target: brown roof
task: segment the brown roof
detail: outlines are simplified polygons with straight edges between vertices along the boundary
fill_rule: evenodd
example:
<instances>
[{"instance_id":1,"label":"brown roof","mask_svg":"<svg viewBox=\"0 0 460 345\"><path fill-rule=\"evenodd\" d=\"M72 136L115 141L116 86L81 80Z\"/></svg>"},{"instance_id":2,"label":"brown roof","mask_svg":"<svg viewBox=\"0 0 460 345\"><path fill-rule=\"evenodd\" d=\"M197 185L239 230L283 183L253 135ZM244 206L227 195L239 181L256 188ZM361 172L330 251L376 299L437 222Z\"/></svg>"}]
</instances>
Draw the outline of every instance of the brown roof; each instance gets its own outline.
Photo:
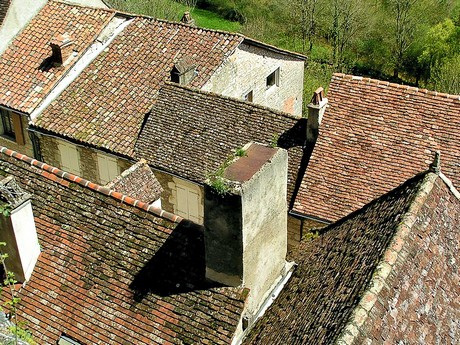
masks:
<instances>
[{"instance_id":1,"label":"brown roof","mask_svg":"<svg viewBox=\"0 0 460 345\"><path fill-rule=\"evenodd\" d=\"M425 327L434 335L445 340L459 335L458 327L453 333L449 324L457 322L460 314L458 307L458 268L452 259L458 255L460 235L460 202L440 177L433 173L424 173L416 176L394 190L327 228L324 233L314 240L304 240L300 245L298 265L291 278L278 297L252 331L244 343L249 344L334 344L340 338L340 344L351 344L354 336L364 335L376 343L388 342L394 344L415 332L411 342L419 343ZM433 299L437 301L429 313L422 311ZM368 316L367 326L359 328ZM368 343L361 337L357 343Z\"/></svg>"},{"instance_id":2,"label":"brown roof","mask_svg":"<svg viewBox=\"0 0 460 345\"><path fill-rule=\"evenodd\" d=\"M197 182L202 183L210 173L214 173L230 154L252 141L267 145L274 144L289 151L288 188L288 197L292 194L303 152L302 147L305 141L306 127L306 119L299 119L289 114L279 112L253 104L207 92L194 90L171 83L166 83L161 90L136 144L136 158L145 158L151 166Z\"/></svg>"},{"instance_id":3,"label":"brown roof","mask_svg":"<svg viewBox=\"0 0 460 345\"><path fill-rule=\"evenodd\" d=\"M460 186L460 96L449 95L371 79L339 74L334 74L328 94L329 104L320 127L320 134L294 205L294 211L317 218L334 221L361 207L371 200L395 187L424 168L432 160L436 149L441 151L444 172L456 186Z\"/></svg>"},{"instance_id":4,"label":"brown roof","mask_svg":"<svg viewBox=\"0 0 460 345\"><path fill-rule=\"evenodd\" d=\"M13 175L24 189L31 195L37 230L42 251L30 280L20 291L19 318L25 322L39 344L55 344L62 333L83 344L107 344L200 343L230 343L243 308L242 290L238 288L218 288L210 286L205 280L204 248L202 227L133 199L2 147L0 155L0 170L5 174Z\"/></svg>"},{"instance_id":5,"label":"brown roof","mask_svg":"<svg viewBox=\"0 0 460 345\"><path fill-rule=\"evenodd\" d=\"M113 10L89 8L74 6L59 2L49 1L7 48L1 56L0 61L0 105L8 107L26 113L31 113L78 58L89 46L114 15ZM45 63L51 56L51 50L49 43L55 35L67 33L74 40L74 49L79 53L70 63L62 67L50 67Z\"/></svg>"},{"instance_id":6,"label":"brown roof","mask_svg":"<svg viewBox=\"0 0 460 345\"><path fill-rule=\"evenodd\" d=\"M123 155L132 156L135 142L138 136L143 120L150 109L162 84L170 77L170 73L175 63L185 56L191 57L198 73L189 85L200 88L242 41L243 37L239 35L192 27L179 23L175 23L142 17L136 17L110 44L42 114L35 122L35 126L91 145L104 148Z\"/></svg>"},{"instance_id":7,"label":"brown roof","mask_svg":"<svg viewBox=\"0 0 460 345\"><path fill-rule=\"evenodd\" d=\"M163 189L159 182L145 160L141 160L123 172L112 181L105 186L123 194L129 195L134 198L149 203L153 202L159 199L163 190Z\"/></svg>"}]
</instances>

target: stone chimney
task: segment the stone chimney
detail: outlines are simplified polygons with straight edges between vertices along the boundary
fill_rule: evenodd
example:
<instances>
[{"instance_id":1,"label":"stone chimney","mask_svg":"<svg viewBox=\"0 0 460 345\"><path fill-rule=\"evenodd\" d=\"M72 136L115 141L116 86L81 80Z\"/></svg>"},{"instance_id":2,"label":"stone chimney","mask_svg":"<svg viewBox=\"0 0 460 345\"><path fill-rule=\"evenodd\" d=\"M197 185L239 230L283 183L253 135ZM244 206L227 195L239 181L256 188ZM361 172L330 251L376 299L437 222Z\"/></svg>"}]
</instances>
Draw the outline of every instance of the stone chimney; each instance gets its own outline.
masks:
<instances>
[{"instance_id":1,"label":"stone chimney","mask_svg":"<svg viewBox=\"0 0 460 345\"><path fill-rule=\"evenodd\" d=\"M319 127L321 123L328 101L324 96L324 89L321 87L314 92L311 102L308 105L307 133L306 138L307 142L307 146L314 145L318 136L319 131Z\"/></svg>"},{"instance_id":2,"label":"stone chimney","mask_svg":"<svg viewBox=\"0 0 460 345\"><path fill-rule=\"evenodd\" d=\"M195 22L190 13L191 12L186 11L182 17L180 21L181 22L184 24L192 26L195 26Z\"/></svg>"},{"instance_id":3,"label":"stone chimney","mask_svg":"<svg viewBox=\"0 0 460 345\"><path fill-rule=\"evenodd\" d=\"M30 195L23 191L16 183L12 176L8 176L0 181L0 202L2 203L4 212L0 216L0 241L6 243L6 247L0 247L1 251L8 254L8 258L5 261L6 269L15 274L15 279L21 282L27 281L30 277L40 253L40 249L30 199Z\"/></svg>"},{"instance_id":4,"label":"stone chimney","mask_svg":"<svg viewBox=\"0 0 460 345\"><path fill-rule=\"evenodd\" d=\"M177 83L181 85L186 85L190 83L196 75L196 65L193 61L191 57L187 56L184 56L178 60L174 65L173 69L171 71L171 81Z\"/></svg>"},{"instance_id":5,"label":"stone chimney","mask_svg":"<svg viewBox=\"0 0 460 345\"><path fill-rule=\"evenodd\" d=\"M65 33L66 34L59 34L54 37L49 44L52 50L52 61L53 65L58 66L64 65L72 57L74 50L74 43L71 39L69 35Z\"/></svg>"},{"instance_id":6,"label":"stone chimney","mask_svg":"<svg viewBox=\"0 0 460 345\"><path fill-rule=\"evenodd\" d=\"M223 170L222 176L212 176L205 187L204 227L205 231L206 273L207 279L229 286L243 286L250 289L245 308L245 319L253 319L259 309L286 275L290 267L285 260L287 249L287 153L284 149L268 147L252 143L248 147L244 155L238 158Z\"/></svg>"}]
</instances>

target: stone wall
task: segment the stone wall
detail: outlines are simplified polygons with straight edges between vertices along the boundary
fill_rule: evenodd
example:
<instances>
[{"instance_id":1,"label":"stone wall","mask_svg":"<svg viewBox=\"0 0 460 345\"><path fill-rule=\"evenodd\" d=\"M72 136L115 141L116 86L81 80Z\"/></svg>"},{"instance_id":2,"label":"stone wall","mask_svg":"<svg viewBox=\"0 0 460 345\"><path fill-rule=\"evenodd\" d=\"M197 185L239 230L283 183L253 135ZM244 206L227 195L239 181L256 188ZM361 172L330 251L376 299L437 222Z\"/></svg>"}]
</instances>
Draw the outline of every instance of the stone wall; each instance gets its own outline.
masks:
<instances>
[{"instance_id":1,"label":"stone wall","mask_svg":"<svg viewBox=\"0 0 460 345\"><path fill-rule=\"evenodd\" d=\"M31 157L34 157L33 151L33 147L27 130L28 126L28 120L25 116L21 115L20 117L21 119L22 129L24 140L24 145L17 144L14 140L7 138L3 136L0 136L0 145L7 147L12 150L25 154Z\"/></svg>"},{"instance_id":2,"label":"stone wall","mask_svg":"<svg viewBox=\"0 0 460 345\"><path fill-rule=\"evenodd\" d=\"M226 96L243 99L246 94L251 91L253 92L253 102L265 106L300 116L302 115L303 80L304 70L304 62L264 49L243 43L228 59L217 71L209 81L204 85L203 90L215 92ZM279 67L279 86L274 85L269 88L266 84L266 78L277 69Z\"/></svg>"}]
</instances>

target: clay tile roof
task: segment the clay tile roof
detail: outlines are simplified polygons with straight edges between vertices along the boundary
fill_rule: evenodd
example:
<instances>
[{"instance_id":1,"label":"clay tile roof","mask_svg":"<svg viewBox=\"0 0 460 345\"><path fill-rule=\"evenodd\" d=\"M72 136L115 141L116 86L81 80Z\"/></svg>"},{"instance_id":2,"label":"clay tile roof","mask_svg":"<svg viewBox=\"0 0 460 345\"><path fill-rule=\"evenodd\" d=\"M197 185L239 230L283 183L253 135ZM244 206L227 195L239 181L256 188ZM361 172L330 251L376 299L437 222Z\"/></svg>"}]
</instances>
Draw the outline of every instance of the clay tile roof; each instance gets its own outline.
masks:
<instances>
[{"instance_id":1,"label":"clay tile roof","mask_svg":"<svg viewBox=\"0 0 460 345\"><path fill-rule=\"evenodd\" d=\"M5 18L11 2L11 0L0 0L0 26L2 25L3 21Z\"/></svg>"},{"instance_id":2,"label":"clay tile roof","mask_svg":"<svg viewBox=\"0 0 460 345\"><path fill-rule=\"evenodd\" d=\"M74 6L59 2L49 1L7 48L1 56L0 61L0 105L8 107L26 113L31 113L78 58L89 46L114 15L113 10L89 8ZM53 67L46 63L52 55L52 51L49 45L50 41L57 35L66 33L73 38L74 44L73 49L78 53L72 62L60 67Z\"/></svg>"},{"instance_id":3,"label":"clay tile roof","mask_svg":"<svg viewBox=\"0 0 460 345\"><path fill-rule=\"evenodd\" d=\"M269 145L274 144L289 151L288 190L288 197L292 194L302 156L302 146L305 140L306 128L305 119L298 119L291 115L275 111L255 104L181 86L171 83L166 83L161 90L136 144L136 157L145 159L152 166L200 183L206 179L207 175L217 170L229 154L251 141Z\"/></svg>"},{"instance_id":4,"label":"clay tile roof","mask_svg":"<svg viewBox=\"0 0 460 345\"><path fill-rule=\"evenodd\" d=\"M136 199L149 203L153 202L159 199L163 189L145 160L141 160L126 170L112 181L105 186L119 192L128 195Z\"/></svg>"},{"instance_id":5,"label":"clay tile roof","mask_svg":"<svg viewBox=\"0 0 460 345\"><path fill-rule=\"evenodd\" d=\"M160 210L151 209L146 204L2 147L0 151L0 172L14 176L24 190L31 194L41 253L31 278L18 294L21 300L17 313L39 344L55 344L63 333L82 344L214 343L230 343L244 306L244 295L241 288L212 287L205 280L204 248L202 227Z\"/></svg>"},{"instance_id":6,"label":"clay tile roof","mask_svg":"<svg viewBox=\"0 0 460 345\"><path fill-rule=\"evenodd\" d=\"M458 308L458 266L449 261L459 253L460 202L440 177L433 173L423 173L412 178L399 187L325 229L324 233L314 240L305 240L300 245L298 265L290 280L243 344L335 344L394 343L409 339L417 343L422 339L430 343L424 330L428 329L440 339L456 339L460 334L460 330L453 331L449 324L455 324L460 316ZM435 301L437 305L430 310L423 309ZM353 341L356 336L359 340Z\"/></svg>"},{"instance_id":7,"label":"clay tile roof","mask_svg":"<svg viewBox=\"0 0 460 345\"><path fill-rule=\"evenodd\" d=\"M144 118L150 109L162 84L168 79L175 63L183 56L192 56L197 72L190 86L201 87L244 39L239 35L192 27L179 23L175 23L142 17L136 17L110 44L42 114L34 123L38 127L89 144L129 156L133 156L134 146Z\"/></svg>"},{"instance_id":8,"label":"clay tile roof","mask_svg":"<svg viewBox=\"0 0 460 345\"><path fill-rule=\"evenodd\" d=\"M320 134L294 205L294 210L299 213L326 220L334 221L361 207L374 198L394 188L431 162L435 151L440 150L442 158L442 169L458 188L460 184L460 96L441 94L434 92L377 80L340 74L334 74L328 95L329 104L326 110L320 130Z\"/></svg>"}]
</instances>

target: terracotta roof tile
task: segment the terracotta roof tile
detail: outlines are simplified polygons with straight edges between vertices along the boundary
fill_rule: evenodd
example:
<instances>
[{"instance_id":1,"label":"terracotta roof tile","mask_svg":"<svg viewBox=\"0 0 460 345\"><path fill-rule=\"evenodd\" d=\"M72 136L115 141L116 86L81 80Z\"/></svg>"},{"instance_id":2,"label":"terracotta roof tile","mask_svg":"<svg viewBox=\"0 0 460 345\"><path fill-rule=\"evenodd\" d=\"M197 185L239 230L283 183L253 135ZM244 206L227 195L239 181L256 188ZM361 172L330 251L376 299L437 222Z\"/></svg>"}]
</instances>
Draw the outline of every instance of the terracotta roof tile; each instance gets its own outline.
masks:
<instances>
[{"instance_id":1,"label":"terracotta roof tile","mask_svg":"<svg viewBox=\"0 0 460 345\"><path fill-rule=\"evenodd\" d=\"M388 261L389 257L383 254L394 249L394 235L403 233L400 230L413 219L417 218L420 210L428 198L436 207L443 208L443 203L453 197L444 184L443 193L451 196L443 199L429 194L436 180L443 184L439 177L432 173L423 173L412 178L394 190L373 201L357 211L326 228L323 234L313 240L304 240L300 246L297 267L292 277L273 304L254 328L244 343L249 344L335 344L359 303L369 302L361 299L363 293L373 286L370 282L374 278L380 263ZM455 208L458 215L453 217L454 223L445 224L445 229L458 227L460 204L457 199ZM378 332L378 337L375 341L379 343L394 331L393 323L388 323L389 329L387 333ZM424 252L420 247L412 245L411 254ZM402 281L408 278L405 269L391 273L405 276ZM394 303L383 294L379 299L382 303ZM413 232L412 239L422 234L419 229L407 230ZM439 310L448 320L456 314L445 315L444 304ZM414 277L422 277L422 270L416 270ZM412 304L412 300L406 300L406 306ZM432 217L433 222L437 222L437 217ZM429 284L428 280L424 280L424 284ZM455 297L455 292L449 296Z\"/></svg>"},{"instance_id":2,"label":"terracotta roof tile","mask_svg":"<svg viewBox=\"0 0 460 345\"><path fill-rule=\"evenodd\" d=\"M359 208L376 197L394 188L414 174L426 168L433 159L435 151L441 150L442 169L458 188L460 184L460 97L372 79L339 74L334 74L328 95L329 103L320 130L320 134L294 205L294 210L299 213L331 221L336 220Z\"/></svg>"},{"instance_id":3,"label":"terracotta roof tile","mask_svg":"<svg viewBox=\"0 0 460 345\"><path fill-rule=\"evenodd\" d=\"M18 311L39 344L55 344L62 332L83 344L124 344L128 342L137 344L198 342L219 343L230 343L244 305L240 288L218 288L210 286L205 280L203 232L202 227L176 217L176 223L169 220L173 217L161 211L162 218L157 215L159 211L145 212L146 205L141 203L136 207L118 195L107 189L7 149L0 148L0 171L15 177L23 188L32 195L32 201L38 235L42 252L29 282L20 291L21 302ZM71 182L68 186L61 181Z\"/></svg>"},{"instance_id":4,"label":"terracotta roof tile","mask_svg":"<svg viewBox=\"0 0 460 345\"><path fill-rule=\"evenodd\" d=\"M38 14L13 41L1 56L0 61L0 104L22 112L29 113L38 105L53 87L94 40L114 15L114 11L105 9L86 8L53 1L49 1ZM68 33L74 42L74 50L79 53L73 60L64 66L41 69L45 62L51 55L51 50L49 43L55 35Z\"/></svg>"},{"instance_id":5,"label":"terracotta roof tile","mask_svg":"<svg viewBox=\"0 0 460 345\"><path fill-rule=\"evenodd\" d=\"M139 137L136 147L136 157L145 159L152 166L200 183L204 182L208 174L216 171L228 155L251 141L269 145L274 144L289 151L288 185L288 198L292 194L303 153L306 131L306 120L250 103L184 87L168 82L162 88Z\"/></svg>"},{"instance_id":6,"label":"terracotta roof tile","mask_svg":"<svg viewBox=\"0 0 460 345\"><path fill-rule=\"evenodd\" d=\"M190 86L201 87L242 41L243 37L239 35L197 28L181 24L140 17L135 17L132 23L127 26L113 41L43 113L34 123L38 127L92 145L132 157L135 143L141 128L142 122L152 106L162 84L168 79L175 62L184 56L190 56L196 66L197 74Z\"/></svg>"},{"instance_id":7,"label":"terracotta roof tile","mask_svg":"<svg viewBox=\"0 0 460 345\"><path fill-rule=\"evenodd\" d=\"M134 198L149 203L153 202L159 199L163 190L163 189L145 160L141 160L126 170L112 181L106 185L106 186L124 194L129 195Z\"/></svg>"}]
</instances>

